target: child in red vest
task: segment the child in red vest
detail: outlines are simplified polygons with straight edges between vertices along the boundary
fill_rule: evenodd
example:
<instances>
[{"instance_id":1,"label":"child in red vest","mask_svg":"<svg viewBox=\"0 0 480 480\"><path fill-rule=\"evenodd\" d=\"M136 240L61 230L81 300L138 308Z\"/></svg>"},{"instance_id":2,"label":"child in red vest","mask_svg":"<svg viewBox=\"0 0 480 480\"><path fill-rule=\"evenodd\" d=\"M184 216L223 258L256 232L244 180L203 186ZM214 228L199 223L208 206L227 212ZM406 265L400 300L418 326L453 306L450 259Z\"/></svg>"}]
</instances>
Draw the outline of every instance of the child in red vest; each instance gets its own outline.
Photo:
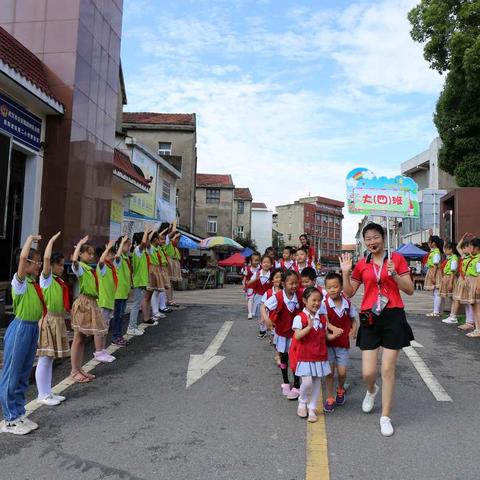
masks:
<instances>
[{"instance_id":1,"label":"child in red vest","mask_svg":"<svg viewBox=\"0 0 480 480\"><path fill-rule=\"evenodd\" d=\"M282 280L283 271L279 267L278 269L273 270L271 276L272 281L271 286L263 296L262 298L260 307L262 319L271 335L270 344L275 345L274 342L275 329L271 320L270 319L270 314L265 306L265 302L275 294L283 289ZM275 361L278 366L280 363L280 358L279 354L275 349Z\"/></svg>"},{"instance_id":2,"label":"child in red vest","mask_svg":"<svg viewBox=\"0 0 480 480\"><path fill-rule=\"evenodd\" d=\"M287 246L283 249L282 258L282 259L276 261L275 263L275 267L284 271L289 270L287 269L292 269L294 262L293 258L292 257L292 248L288 246Z\"/></svg>"},{"instance_id":3,"label":"child in red vest","mask_svg":"<svg viewBox=\"0 0 480 480\"><path fill-rule=\"evenodd\" d=\"M248 319L253 319L253 301L254 293L252 288L248 287L248 283L255 272L257 272L260 268L260 260L261 256L259 252L254 252L250 258L250 265L247 265L243 270L244 277L243 280L244 288L247 297L247 301Z\"/></svg>"},{"instance_id":4,"label":"child in red vest","mask_svg":"<svg viewBox=\"0 0 480 480\"><path fill-rule=\"evenodd\" d=\"M261 302L264 295L271 287L272 283L271 278L272 259L267 255L263 255L261 259L260 268L261 269L253 273L246 287L253 289L253 314L257 319L259 330L257 338L262 339L267 336L267 327L264 321L261 310Z\"/></svg>"},{"instance_id":5,"label":"child in red vest","mask_svg":"<svg viewBox=\"0 0 480 480\"><path fill-rule=\"evenodd\" d=\"M336 405L343 405L345 402L345 391L344 387L347 373L347 368L349 360L350 337L355 338L357 329L357 311L350 301L342 295L343 281L342 276L333 272L326 274L325 283L327 294L322 303L322 311L327 314L328 323L342 330L340 335L327 341L328 351L328 358L331 368L331 372L326 379L327 398L323 408L325 412L333 412ZM338 386L336 396L334 399L334 378L335 370L337 371L338 379Z\"/></svg>"},{"instance_id":6,"label":"child in red vest","mask_svg":"<svg viewBox=\"0 0 480 480\"><path fill-rule=\"evenodd\" d=\"M295 368L296 375L302 378L297 414L302 418L307 418L312 423L317 421L316 409L321 389L321 378L329 375L331 371L328 359L327 345L326 341L335 338L335 334L328 332L326 317L319 312L322 299L321 293L314 287L309 287L304 291L303 298L305 306L304 310L294 318L292 327L295 333L290 349L292 368ZM308 393L310 393L310 401L308 404Z\"/></svg>"},{"instance_id":7,"label":"child in red vest","mask_svg":"<svg viewBox=\"0 0 480 480\"><path fill-rule=\"evenodd\" d=\"M298 275L293 271L289 270L283 273L283 283L284 289L269 298L265 303L265 307L270 313L270 318L275 328L275 335L274 340L276 348L280 355L280 368L282 373L283 381L281 386L282 392L289 400L296 400L300 393L300 378L295 375L292 389L290 385L288 373L289 350L291 341L293 334L292 325L294 317L300 312L299 304L296 293L298 286Z\"/></svg>"}]
</instances>

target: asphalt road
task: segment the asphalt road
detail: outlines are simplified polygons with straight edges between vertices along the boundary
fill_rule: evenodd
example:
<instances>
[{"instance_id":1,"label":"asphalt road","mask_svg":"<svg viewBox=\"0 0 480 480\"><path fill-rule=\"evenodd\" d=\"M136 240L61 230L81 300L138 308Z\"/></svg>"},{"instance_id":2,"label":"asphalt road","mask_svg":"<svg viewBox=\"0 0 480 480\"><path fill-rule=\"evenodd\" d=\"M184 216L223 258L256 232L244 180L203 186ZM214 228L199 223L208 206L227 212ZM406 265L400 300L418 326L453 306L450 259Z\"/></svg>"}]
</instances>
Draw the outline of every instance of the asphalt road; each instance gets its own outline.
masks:
<instances>
[{"instance_id":1,"label":"asphalt road","mask_svg":"<svg viewBox=\"0 0 480 480\"><path fill-rule=\"evenodd\" d=\"M67 401L59 407L42 407L30 417L40 424L40 429L23 438L0 434L0 479L18 480L177 479L254 479L305 479L306 450L306 423L295 416L296 404L285 399L279 393L281 377L273 362L272 350L266 341L257 341L255 323L244 318L245 308L232 302L227 306L210 305L194 306L173 313L158 326L149 328L144 336L136 338L128 348L117 352L117 361L110 365L101 365L95 369L98 379L87 385L74 385L66 390ZM476 480L480 478L480 466L477 460L480 435L479 393L480 343L461 334L456 329L421 315L409 315L416 338L424 347L416 349L437 379L452 398L454 402L437 402L406 356L401 353L393 421L397 431L392 438L382 438L378 429L379 407L370 415L361 414L360 406L364 391L359 374L359 351L353 348L347 403L326 418L331 479L441 479ZM218 353L226 358L189 388L185 388L189 354L202 354L226 320L235 322ZM61 381L69 372L66 364L55 368L55 381ZM29 396L36 394L33 386Z\"/></svg>"}]
</instances>

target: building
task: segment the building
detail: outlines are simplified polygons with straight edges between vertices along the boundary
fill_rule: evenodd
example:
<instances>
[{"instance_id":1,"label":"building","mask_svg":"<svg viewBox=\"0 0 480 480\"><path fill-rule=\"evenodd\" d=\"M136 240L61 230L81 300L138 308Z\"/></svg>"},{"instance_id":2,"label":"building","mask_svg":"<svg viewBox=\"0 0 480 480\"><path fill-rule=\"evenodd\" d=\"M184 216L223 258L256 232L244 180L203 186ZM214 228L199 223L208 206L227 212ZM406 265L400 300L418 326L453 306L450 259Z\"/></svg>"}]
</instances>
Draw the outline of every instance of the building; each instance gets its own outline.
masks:
<instances>
[{"instance_id":1,"label":"building","mask_svg":"<svg viewBox=\"0 0 480 480\"><path fill-rule=\"evenodd\" d=\"M252 241L257 245L257 250L262 253L273 244L272 237L273 228L272 225L272 216L273 212L269 210L265 203L253 202L252 205L252 235L251 233Z\"/></svg>"},{"instance_id":2,"label":"building","mask_svg":"<svg viewBox=\"0 0 480 480\"><path fill-rule=\"evenodd\" d=\"M195 233L201 237L220 236L233 237L234 211L234 195L235 187L231 175L225 174L207 174L199 173L196 175L195 212Z\"/></svg>"},{"instance_id":3,"label":"building","mask_svg":"<svg viewBox=\"0 0 480 480\"><path fill-rule=\"evenodd\" d=\"M182 174L177 183L176 196L179 224L181 228L191 232L195 232L195 203L197 158L196 139L196 117L195 113L181 114L138 112L123 112L123 133L133 138L136 143L146 146L149 150L158 154Z\"/></svg>"},{"instance_id":4,"label":"building","mask_svg":"<svg viewBox=\"0 0 480 480\"><path fill-rule=\"evenodd\" d=\"M234 193L233 225L233 233L235 238L242 239L247 239L251 238L252 207L252 196L249 188L235 188Z\"/></svg>"},{"instance_id":5,"label":"building","mask_svg":"<svg viewBox=\"0 0 480 480\"><path fill-rule=\"evenodd\" d=\"M319 196L300 198L292 204L277 206L276 230L283 235L285 245L299 246L299 237L303 232L308 235L323 264L338 264L338 257L341 253L342 237L342 226L344 202Z\"/></svg>"},{"instance_id":6,"label":"building","mask_svg":"<svg viewBox=\"0 0 480 480\"><path fill-rule=\"evenodd\" d=\"M438 154L442 144L440 138L436 138L432 142L427 150L401 164L401 173L414 179L418 186L418 194L420 206L420 218L406 218L401 220L400 229L400 239L402 243L413 243L420 244L428 241L429 236L433 234L438 235L440 232L440 199L450 191L457 187L454 177L440 169L438 165Z\"/></svg>"},{"instance_id":7,"label":"building","mask_svg":"<svg viewBox=\"0 0 480 480\"><path fill-rule=\"evenodd\" d=\"M20 0L12 0L2 5L0 25L43 63L43 77L48 82L49 92L38 88L64 107L63 115L47 114L43 153L43 168L37 172L37 188L41 181L41 212L39 230L45 239L61 229L62 234L55 247L68 253L81 236L88 234L98 243L105 242L109 238L111 209L116 117L119 86L120 50L123 6L121 0L87 1L50 1L27 2ZM29 60L26 70L18 69L16 73L29 72L32 64ZM26 182L26 191L30 191L30 184ZM40 86L36 77L33 86Z\"/></svg>"},{"instance_id":8,"label":"building","mask_svg":"<svg viewBox=\"0 0 480 480\"><path fill-rule=\"evenodd\" d=\"M52 92L46 66L31 52L4 29L0 27L0 213L0 289L7 289L15 267L15 251L24 241L29 234L40 232L40 213L42 206L42 180L45 168L46 136L47 123L64 117L65 111L60 99ZM54 179L50 178L50 185Z\"/></svg>"}]
</instances>

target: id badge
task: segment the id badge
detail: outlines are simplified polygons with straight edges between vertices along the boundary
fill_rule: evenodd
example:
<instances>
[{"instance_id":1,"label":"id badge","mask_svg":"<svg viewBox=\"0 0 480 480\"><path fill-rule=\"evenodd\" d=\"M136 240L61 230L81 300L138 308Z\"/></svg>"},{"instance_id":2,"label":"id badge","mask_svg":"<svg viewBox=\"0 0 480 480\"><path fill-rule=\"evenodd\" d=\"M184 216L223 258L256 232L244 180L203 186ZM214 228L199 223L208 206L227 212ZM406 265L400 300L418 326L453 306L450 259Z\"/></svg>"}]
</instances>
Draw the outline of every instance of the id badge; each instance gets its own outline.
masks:
<instances>
[{"instance_id":1,"label":"id badge","mask_svg":"<svg viewBox=\"0 0 480 480\"><path fill-rule=\"evenodd\" d=\"M373 309L372 310L375 315L380 315L388 303L388 297L384 295L379 292L376 303Z\"/></svg>"}]
</instances>

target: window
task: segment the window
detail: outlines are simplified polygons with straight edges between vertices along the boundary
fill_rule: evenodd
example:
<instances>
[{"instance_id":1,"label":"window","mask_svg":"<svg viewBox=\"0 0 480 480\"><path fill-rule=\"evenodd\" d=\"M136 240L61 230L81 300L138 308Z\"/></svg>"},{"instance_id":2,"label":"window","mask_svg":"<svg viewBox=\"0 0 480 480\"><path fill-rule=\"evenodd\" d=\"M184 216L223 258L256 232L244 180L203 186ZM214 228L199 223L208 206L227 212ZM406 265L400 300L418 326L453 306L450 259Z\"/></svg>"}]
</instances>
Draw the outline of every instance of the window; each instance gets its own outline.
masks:
<instances>
[{"instance_id":1,"label":"window","mask_svg":"<svg viewBox=\"0 0 480 480\"><path fill-rule=\"evenodd\" d=\"M207 223L207 233L212 234L216 234L217 232L217 216L208 216Z\"/></svg>"},{"instance_id":2,"label":"window","mask_svg":"<svg viewBox=\"0 0 480 480\"><path fill-rule=\"evenodd\" d=\"M292 235L290 234L288 234L288 241L291 241L292 237Z\"/></svg>"},{"instance_id":3,"label":"window","mask_svg":"<svg viewBox=\"0 0 480 480\"><path fill-rule=\"evenodd\" d=\"M165 155L171 155L172 150L172 146L171 142L159 142L159 146L158 153L160 156Z\"/></svg>"},{"instance_id":4,"label":"window","mask_svg":"<svg viewBox=\"0 0 480 480\"><path fill-rule=\"evenodd\" d=\"M162 194L162 199L167 202L170 202L170 193L171 185L168 181L164 180L163 179Z\"/></svg>"},{"instance_id":5,"label":"window","mask_svg":"<svg viewBox=\"0 0 480 480\"><path fill-rule=\"evenodd\" d=\"M206 194L206 203L220 203L220 189L207 189Z\"/></svg>"},{"instance_id":6,"label":"window","mask_svg":"<svg viewBox=\"0 0 480 480\"><path fill-rule=\"evenodd\" d=\"M244 226L238 226L237 229L237 235L239 238L243 238L245 237Z\"/></svg>"},{"instance_id":7,"label":"window","mask_svg":"<svg viewBox=\"0 0 480 480\"><path fill-rule=\"evenodd\" d=\"M238 211L237 209L238 214L244 214L245 208L244 201L238 201Z\"/></svg>"}]
</instances>

